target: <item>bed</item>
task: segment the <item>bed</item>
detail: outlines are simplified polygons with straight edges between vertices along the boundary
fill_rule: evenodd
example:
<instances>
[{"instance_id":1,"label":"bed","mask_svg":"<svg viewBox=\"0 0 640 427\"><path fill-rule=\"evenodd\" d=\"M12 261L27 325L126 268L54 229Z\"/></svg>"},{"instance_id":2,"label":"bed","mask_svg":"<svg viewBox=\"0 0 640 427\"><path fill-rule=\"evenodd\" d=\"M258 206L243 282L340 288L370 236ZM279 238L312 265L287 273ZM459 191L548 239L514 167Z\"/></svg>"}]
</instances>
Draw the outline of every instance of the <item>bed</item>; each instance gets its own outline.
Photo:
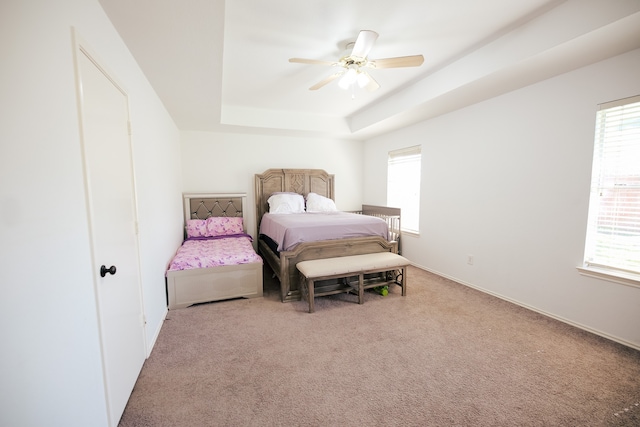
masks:
<instances>
[{"instance_id":1,"label":"bed","mask_svg":"<svg viewBox=\"0 0 640 427\"><path fill-rule=\"evenodd\" d=\"M237 298L246 298L261 297L263 293L263 260L254 250L251 236L247 234L244 217L246 202L246 194L237 193L233 194L184 194L185 239L168 266L166 278L167 302L169 309L184 308L194 304Z\"/></svg>"},{"instance_id":2,"label":"bed","mask_svg":"<svg viewBox=\"0 0 640 427\"><path fill-rule=\"evenodd\" d=\"M390 252L397 253L400 234L400 209L364 205L360 211L350 212L378 218L386 224L387 231L386 235L353 235L353 237L331 238L321 240L296 242L290 246L271 239L261 233L263 219L269 214L269 200L273 195L291 193L306 196L312 193L334 201L334 176L321 169L269 169L263 173L255 175L255 186L258 251L280 282L281 302L298 300L301 298L299 286L300 276L295 264L301 261L380 252Z\"/></svg>"}]
</instances>

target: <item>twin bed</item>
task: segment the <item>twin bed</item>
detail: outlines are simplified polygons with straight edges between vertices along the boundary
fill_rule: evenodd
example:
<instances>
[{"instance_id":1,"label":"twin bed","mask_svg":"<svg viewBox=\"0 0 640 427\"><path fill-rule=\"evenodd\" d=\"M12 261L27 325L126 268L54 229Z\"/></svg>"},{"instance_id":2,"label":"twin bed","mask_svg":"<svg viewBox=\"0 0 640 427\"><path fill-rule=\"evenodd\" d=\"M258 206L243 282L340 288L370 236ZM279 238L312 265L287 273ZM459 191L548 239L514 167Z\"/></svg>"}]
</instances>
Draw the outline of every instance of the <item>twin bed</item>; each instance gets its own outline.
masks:
<instances>
[{"instance_id":1,"label":"twin bed","mask_svg":"<svg viewBox=\"0 0 640 427\"><path fill-rule=\"evenodd\" d=\"M400 237L400 209L363 205L361 210L354 212L338 212L334 202L334 176L319 169L271 169L255 176L255 189L257 232L257 254L254 249L251 236L247 235L245 222L246 194L184 194L185 220L185 241L170 264L166 274L168 309L184 308L194 304L242 297L249 298L263 296L262 263L266 262L280 282L280 294L282 302L300 299L300 276L295 264L301 261L382 252L398 253Z\"/></svg>"},{"instance_id":2,"label":"twin bed","mask_svg":"<svg viewBox=\"0 0 640 427\"><path fill-rule=\"evenodd\" d=\"M263 293L262 259L257 254L254 249L251 236L246 233L245 217L246 194L184 194L185 240L170 263L166 276L168 309L184 308L197 303L209 302L237 298L246 298L261 297Z\"/></svg>"}]
</instances>

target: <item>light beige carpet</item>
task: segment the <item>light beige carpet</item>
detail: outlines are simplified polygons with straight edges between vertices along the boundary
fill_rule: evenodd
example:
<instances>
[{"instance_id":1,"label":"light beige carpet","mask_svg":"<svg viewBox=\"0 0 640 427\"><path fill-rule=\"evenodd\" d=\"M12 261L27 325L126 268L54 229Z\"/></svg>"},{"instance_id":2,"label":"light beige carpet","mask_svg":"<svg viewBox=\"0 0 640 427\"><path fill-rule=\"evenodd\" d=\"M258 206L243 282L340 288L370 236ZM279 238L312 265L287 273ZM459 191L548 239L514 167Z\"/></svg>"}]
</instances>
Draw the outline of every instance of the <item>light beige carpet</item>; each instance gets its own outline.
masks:
<instances>
[{"instance_id":1,"label":"light beige carpet","mask_svg":"<svg viewBox=\"0 0 640 427\"><path fill-rule=\"evenodd\" d=\"M639 352L413 267L409 268L407 297L401 297L399 287L393 287L386 298L367 291L365 304L357 305L356 296L344 295L316 298L316 313L308 314L306 302L279 303L277 283L265 274L265 298L212 303L169 312L150 358L146 361L119 426L577 426L640 426L640 356Z\"/></svg>"}]
</instances>

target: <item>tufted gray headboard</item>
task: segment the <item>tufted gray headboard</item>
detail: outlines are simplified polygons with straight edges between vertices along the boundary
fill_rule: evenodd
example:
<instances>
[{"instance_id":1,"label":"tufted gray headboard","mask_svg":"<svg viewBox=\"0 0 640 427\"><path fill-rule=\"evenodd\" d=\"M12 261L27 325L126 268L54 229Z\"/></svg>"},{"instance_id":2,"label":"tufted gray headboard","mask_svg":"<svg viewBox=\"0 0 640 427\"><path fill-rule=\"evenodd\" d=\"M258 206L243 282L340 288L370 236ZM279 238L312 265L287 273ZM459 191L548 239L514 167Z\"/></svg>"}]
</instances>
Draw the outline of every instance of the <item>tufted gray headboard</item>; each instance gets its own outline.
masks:
<instances>
[{"instance_id":1,"label":"tufted gray headboard","mask_svg":"<svg viewBox=\"0 0 640 427\"><path fill-rule=\"evenodd\" d=\"M222 193L224 194L184 194L185 220L190 219L205 219L209 217L218 217L222 216L235 217L244 217L243 206L247 194L236 193L230 194Z\"/></svg>"},{"instance_id":2,"label":"tufted gray headboard","mask_svg":"<svg viewBox=\"0 0 640 427\"><path fill-rule=\"evenodd\" d=\"M211 217L244 217L244 207L246 200L246 193L183 193L184 215L184 219L185 227L188 219L205 219ZM244 226L246 232L246 224Z\"/></svg>"}]
</instances>

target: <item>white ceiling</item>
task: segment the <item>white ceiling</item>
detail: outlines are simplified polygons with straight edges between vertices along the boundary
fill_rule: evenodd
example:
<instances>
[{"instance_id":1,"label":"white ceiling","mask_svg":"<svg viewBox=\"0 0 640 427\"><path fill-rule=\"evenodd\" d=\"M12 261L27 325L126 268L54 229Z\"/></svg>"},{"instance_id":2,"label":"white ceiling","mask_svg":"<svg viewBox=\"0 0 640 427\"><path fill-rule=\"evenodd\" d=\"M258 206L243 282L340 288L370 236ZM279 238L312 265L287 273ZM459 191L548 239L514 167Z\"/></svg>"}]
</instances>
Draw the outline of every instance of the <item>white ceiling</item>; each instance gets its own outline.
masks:
<instances>
[{"instance_id":1,"label":"white ceiling","mask_svg":"<svg viewBox=\"0 0 640 427\"><path fill-rule=\"evenodd\" d=\"M621 53L640 47L640 0L385 0L99 0L104 9L180 129L327 136L348 139L366 139ZM426 60L421 67L369 71L382 87L374 92L341 90L335 81L317 91L307 89L336 70L328 66L288 63L290 56L333 61L343 54L346 43L354 40L362 28L379 32L379 37L369 55L370 59L422 54Z\"/></svg>"}]
</instances>

